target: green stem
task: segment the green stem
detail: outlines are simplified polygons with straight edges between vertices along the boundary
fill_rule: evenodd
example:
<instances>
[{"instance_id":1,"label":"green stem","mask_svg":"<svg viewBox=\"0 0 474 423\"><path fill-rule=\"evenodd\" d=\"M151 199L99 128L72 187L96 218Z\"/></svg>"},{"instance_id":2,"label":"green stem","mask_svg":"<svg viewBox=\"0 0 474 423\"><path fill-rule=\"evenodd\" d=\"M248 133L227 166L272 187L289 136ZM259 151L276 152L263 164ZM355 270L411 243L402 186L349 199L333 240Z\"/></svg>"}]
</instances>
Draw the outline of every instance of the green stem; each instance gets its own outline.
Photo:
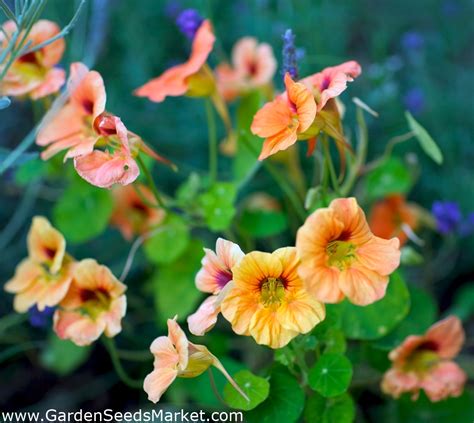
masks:
<instances>
[{"instance_id":1,"label":"green stem","mask_svg":"<svg viewBox=\"0 0 474 423\"><path fill-rule=\"evenodd\" d=\"M113 365L116 372L119 377L123 382L125 384L131 388L136 389L143 389L143 381L130 378L123 367L120 361L119 355L115 345L113 338L109 338L104 336L102 339L103 343L109 354Z\"/></svg>"},{"instance_id":2,"label":"green stem","mask_svg":"<svg viewBox=\"0 0 474 423\"><path fill-rule=\"evenodd\" d=\"M345 197L349 194L352 189L359 174L365 162L367 154L368 144L368 131L364 116L363 111L359 106L357 109L357 119L359 130L357 152L355 161L352 165L348 176L346 180L340 189L341 195Z\"/></svg>"},{"instance_id":3,"label":"green stem","mask_svg":"<svg viewBox=\"0 0 474 423\"><path fill-rule=\"evenodd\" d=\"M218 145L217 138L216 125L214 113L211 101L208 99L206 99L206 114L208 127L209 147L209 176L211 183L215 183L217 181L218 167Z\"/></svg>"},{"instance_id":4,"label":"green stem","mask_svg":"<svg viewBox=\"0 0 474 423\"><path fill-rule=\"evenodd\" d=\"M162 208L167 209L166 205L162 199L151 174L149 170L144 163L142 158L141 158L139 154L136 159L138 163L140 168L143 172L147 180L149 186L158 203Z\"/></svg>"},{"instance_id":5,"label":"green stem","mask_svg":"<svg viewBox=\"0 0 474 423\"><path fill-rule=\"evenodd\" d=\"M214 376L210 367L208 370L208 371L211 387L214 393L214 394L220 403L227 407L228 406L226 402L223 399L218 390L216 385Z\"/></svg>"},{"instance_id":6,"label":"green stem","mask_svg":"<svg viewBox=\"0 0 474 423\"><path fill-rule=\"evenodd\" d=\"M45 342L41 341L32 341L23 344L17 345L11 346L13 347L8 348L0 353L0 364L7 360L8 360L21 353L32 350L37 349L45 345Z\"/></svg>"},{"instance_id":7,"label":"green stem","mask_svg":"<svg viewBox=\"0 0 474 423\"><path fill-rule=\"evenodd\" d=\"M340 194L340 189L338 180L332 159L330 152L329 145L327 137L327 135L324 135L324 137L322 141L326 163L328 167L329 173L333 187L333 188L337 194Z\"/></svg>"},{"instance_id":8,"label":"green stem","mask_svg":"<svg viewBox=\"0 0 474 423\"><path fill-rule=\"evenodd\" d=\"M288 182L273 165L269 160L264 160L262 163L268 172L279 186L282 191L287 195L296 213L303 222L307 217L306 212L301 201L297 195L295 191ZM242 140L249 150L258 158L258 152L245 136L241 138Z\"/></svg>"}]
</instances>

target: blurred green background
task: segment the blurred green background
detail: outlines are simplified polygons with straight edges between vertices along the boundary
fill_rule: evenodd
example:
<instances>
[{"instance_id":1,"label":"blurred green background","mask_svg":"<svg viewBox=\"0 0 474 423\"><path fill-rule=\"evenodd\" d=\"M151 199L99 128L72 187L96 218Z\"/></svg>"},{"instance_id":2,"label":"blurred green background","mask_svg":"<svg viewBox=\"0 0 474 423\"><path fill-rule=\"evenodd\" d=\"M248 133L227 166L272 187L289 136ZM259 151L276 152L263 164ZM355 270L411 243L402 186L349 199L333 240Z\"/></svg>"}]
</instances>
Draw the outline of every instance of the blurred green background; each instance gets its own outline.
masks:
<instances>
[{"instance_id":1,"label":"blurred green background","mask_svg":"<svg viewBox=\"0 0 474 423\"><path fill-rule=\"evenodd\" d=\"M304 76L350 59L360 62L364 72L341 97L348 107L348 127L353 123L353 106L349 100L356 95L381 114L379 119L368 118L371 157L381 153L388 139L407 132L404 110L408 109L429 131L442 149L445 159L443 166L438 166L423 155L414 142L396 148L396 154L403 158L408 151L418 151L407 157L408 162L418 161L421 170L409 199L429 209L434 200L457 201L465 214L474 211L474 180L472 171L474 160L474 67L474 2L470 0L279 0L218 1L89 0L85 10L72 34L68 38L64 65L81 60L103 73L108 95L108 109L121 117L129 129L141 135L158 151L173 160L180 168L180 173L174 174L163 167L156 167L155 174L160 188L170 193L192 172L207 173L207 131L203 101L186 98L170 98L160 105L132 96L133 90L171 65L186 60L190 45L174 25L174 15L179 8L193 7L212 20L219 42L209 61L213 66L229 54L234 43L242 36L251 35L272 45L277 59L281 61L281 36L285 29L292 28L296 36L296 44L305 53L300 63L300 74ZM52 403L59 398L72 407L91 402L96 409L109 404L126 406L144 400L144 393L131 392L123 404L113 399L114 391L121 400L125 395L117 384L105 354L100 349L84 370L59 383L59 379L35 365L36 356L30 355L0 370L0 406L11 403L21 408L44 400ZM0 277L3 282L10 277L16 264L25 253L25 237L31 216L38 214L50 215L50 210L63 190L60 183L53 186L16 183L13 169L1 177L0 228L15 219L14 236L0 237ZM449 305L456 288L474 279L474 242L472 237L457 241L434 238L435 251L427 253L430 259L419 276L430 280L443 308ZM122 268L129 247L113 228L96 240L70 248L77 257L93 256L117 272ZM34 112L28 103L15 102L9 109L0 112L0 148L13 149L32 127ZM76 1L50 0L43 17L66 24L72 15ZM11 312L11 297L0 291L0 316ZM37 383L51 393L44 399L42 389L35 388L30 400L23 398L26 386ZM229 162L224 158L220 163L222 179L230 175ZM139 284L150 273L145 270L135 276L134 282ZM254 182L261 189L271 190L269 181ZM136 346L147 348L148 336L142 341L134 339ZM278 88L282 86L280 68L274 80ZM153 316L143 327L153 322Z\"/></svg>"}]
</instances>

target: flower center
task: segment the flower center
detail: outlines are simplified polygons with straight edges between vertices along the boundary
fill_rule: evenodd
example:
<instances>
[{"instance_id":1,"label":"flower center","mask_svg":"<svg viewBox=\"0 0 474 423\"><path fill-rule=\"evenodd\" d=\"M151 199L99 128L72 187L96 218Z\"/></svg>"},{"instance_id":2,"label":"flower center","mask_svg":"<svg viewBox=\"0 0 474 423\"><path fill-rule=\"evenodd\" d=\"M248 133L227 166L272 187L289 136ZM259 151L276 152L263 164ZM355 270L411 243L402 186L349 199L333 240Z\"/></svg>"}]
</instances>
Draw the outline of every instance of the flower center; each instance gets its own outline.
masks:
<instances>
[{"instance_id":1,"label":"flower center","mask_svg":"<svg viewBox=\"0 0 474 423\"><path fill-rule=\"evenodd\" d=\"M280 305L284 298L285 294L285 287L283 281L277 278L267 278L262 284L260 289L261 295L261 301L265 307L269 307L277 305Z\"/></svg>"},{"instance_id":2,"label":"flower center","mask_svg":"<svg viewBox=\"0 0 474 423\"><path fill-rule=\"evenodd\" d=\"M328 262L329 266L337 267L341 271L347 269L356 257L355 252L356 247L353 243L346 241L341 241L337 240L329 242L326 248L326 252L328 255Z\"/></svg>"},{"instance_id":3,"label":"flower center","mask_svg":"<svg viewBox=\"0 0 474 423\"><path fill-rule=\"evenodd\" d=\"M405 370L409 371L413 371L419 373L424 373L428 371L440 361L438 354L434 351L430 350L417 350L408 358L405 364Z\"/></svg>"},{"instance_id":4,"label":"flower center","mask_svg":"<svg viewBox=\"0 0 474 423\"><path fill-rule=\"evenodd\" d=\"M111 301L110 295L106 290L102 289L95 290L82 290L80 294L81 298L83 302L81 309L83 313L89 316L94 319L103 311L108 309L110 305Z\"/></svg>"}]
</instances>

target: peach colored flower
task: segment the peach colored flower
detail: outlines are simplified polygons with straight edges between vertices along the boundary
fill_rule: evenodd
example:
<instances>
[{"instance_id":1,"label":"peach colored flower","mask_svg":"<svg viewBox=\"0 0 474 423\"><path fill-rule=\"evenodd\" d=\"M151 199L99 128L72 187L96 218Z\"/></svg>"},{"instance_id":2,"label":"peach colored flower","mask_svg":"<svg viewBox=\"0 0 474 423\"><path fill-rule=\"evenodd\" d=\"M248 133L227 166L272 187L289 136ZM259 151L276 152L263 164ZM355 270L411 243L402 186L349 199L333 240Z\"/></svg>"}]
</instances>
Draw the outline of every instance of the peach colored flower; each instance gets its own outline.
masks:
<instances>
[{"instance_id":1,"label":"peach colored flower","mask_svg":"<svg viewBox=\"0 0 474 423\"><path fill-rule=\"evenodd\" d=\"M221 64L216 68L216 72L218 88L224 98L228 101L235 99L239 95L244 94L249 91L266 85L270 83L277 68L277 63L274 57L272 49L270 45L266 43L259 44L255 38L251 37L244 37L235 44L232 53L232 66L226 63Z\"/></svg>"},{"instance_id":2,"label":"peach colored flower","mask_svg":"<svg viewBox=\"0 0 474 423\"><path fill-rule=\"evenodd\" d=\"M128 132L125 126L117 116L101 115L96 120L96 127L106 143L107 148L113 147L112 153L107 149L104 151L96 149L89 153L74 158L74 166L79 175L91 184L103 188L109 188L115 184L127 185L135 181L139 174L139 168L132 155ZM107 123L100 123L105 120Z\"/></svg>"},{"instance_id":3,"label":"peach colored flower","mask_svg":"<svg viewBox=\"0 0 474 423\"><path fill-rule=\"evenodd\" d=\"M61 339L68 339L80 346L89 345L100 337L103 332L108 337L115 337L121 330L121 320L126 314L126 297L124 293L126 288L112 273L106 266L100 265L93 259L85 259L76 264L73 271L73 281L67 294L60 304L60 308L54 313L54 330Z\"/></svg>"},{"instance_id":4,"label":"peach colored flower","mask_svg":"<svg viewBox=\"0 0 474 423\"><path fill-rule=\"evenodd\" d=\"M402 226L406 225L413 230L419 225L419 211L416 205L406 202L405 197L396 193L378 202L373 207L369 219L369 225L373 233L381 238L388 239L396 236L400 241L401 246L405 244L408 238Z\"/></svg>"},{"instance_id":5,"label":"peach colored flower","mask_svg":"<svg viewBox=\"0 0 474 423\"><path fill-rule=\"evenodd\" d=\"M325 318L325 308L323 304L315 300L306 290L297 272L298 260L295 247L280 248L271 254L255 251L244 256L237 265L233 267L233 287L224 299L221 305L221 311L223 315L232 325L233 330L240 335L252 336L258 344L268 345L272 348L280 348L286 345L300 333L308 333L317 324Z\"/></svg>"},{"instance_id":6,"label":"peach colored flower","mask_svg":"<svg viewBox=\"0 0 474 423\"><path fill-rule=\"evenodd\" d=\"M190 57L187 62L175 66L169 69L158 77L151 80L141 87L135 90L134 94L141 97L145 97L154 102L161 102L168 96L179 96L187 94L191 95L207 93L209 84L207 72L204 72L203 68L215 42L215 37L212 31L211 23L206 19L198 29L194 38Z\"/></svg>"},{"instance_id":7,"label":"peach colored flower","mask_svg":"<svg viewBox=\"0 0 474 423\"><path fill-rule=\"evenodd\" d=\"M140 235L145 233L162 222L165 216L165 211L156 204L156 200L151 190L146 186L142 184L134 184L136 185L118 186L112 190L115 205L111 219L111 224L119 229L125 239L131 240L134 235Z\"/></svg>"},{"instance_id":8,"label":"peach colored flower","mask_svg":"<svg viewBox=\"0 0 474 423\"><path fill-rule=\"evenodd\" d=\"M316 100L318 113L324 108L329 100L338 97L347 87L347 82L351 82L355 78L359 76L361 72L361 66L355 61L349 61L340 65L326 68L320 72L307 77L300 81L302 83L312 90Z\"/></svg>"},{"instance_id":9,"label":"peach colored flower","mask_svg":"<svg viewBox=\"0 0 474 423\"><path fill-rule=\"evenodd\" d=\"M230 288L232 277L232 269L240 260L244 255L239 246L232 242L218 237L216 244L216 252L205 248L205 255L202 261L202 267L196 276L196 286L200 291L212 294L201 305L195 313L189 316L187 320L190 332L196 335L203 335L215 325L220 310L220 306Z\"/></svg>"},{"instance_id":10,"label":"peach colored flower","mask_svg":"<svg viewBox=\"0 0 474 423\"><path fill-rule=\"evenodd\" d=\"M293 81L288 73L285 76L286 92L279 96L274 100L266 104L257 113L254 117L251 127L252 133L266 139L258 160L262 160L279 151L284 150L294 144L297 140L311 125L315 119L317 107L312 94L305 85Z\"/></svg>"},{"instance_id":11,"label":"peach colored flower","mask_svg":"<svg viewBox=\"0 0 474 423\"><path fill-rule=\"evenodd\" d=\"M7 292L15 294L14 309L20 313L24 313L32 306L36 304L40 311L58 304L65 296L71 284L73 261L65 252L65 240L61 233L54 228L45 217L35 216L28 234L28 248L29 256L17 266L14 276L4 287Z\"/></svg>"},{"instance_id":12,"label":"peach colored flower","mask_svg":"<svg viewBox=\"0 0 474 423\"><path fill-rule=\"evenodd\" d=\"M61 60L65 47L64 39L61 38L34 52L27 53L17 58L8 70L4 78L0 84L0 91L1 95L12 96L23 96L27 95L34 100L57 92L65 82L65 74L64 70L54 67ZM46 20L39 20L31 27L31 31L26 38L25 45L29 43L29 48L35 47L57 35L61 31L56 23ZM2 49L6 48L8 41L17 29L16 24L11 20L4 23L0 32L0 45ZM20 39L25 35L22 32Z\"/></svg>"},{"instance_id":13,"label":"peach colored flower","mask_svg":"<svg viewBox=\"0 0 474 423\"><path fill-rule=\"evenodd\" d=\"M144 390L148 395L148 399L156 404L163 394L177 377L190 378L197 377L205 371L212 365L221 371L226 378L243 397L248 400L248 398L241 390L225 369L218 359L203 345L197 345L190 342L183 331L177 323L175 319L168 319L168 336L162 336L155 339L151 345L150 350L154 357L154 370L144 379Z\"/></svg>"},{"instance_id":14,"label":"peach colored flower","mask_svg":"<svg viewBox=\"0 0 474 423\"><path fill-rule=\"evenodd\" d=\"M448 397L456 397L462 394L463 388L467 380L466 374L452 359L457 356L464 342L465 336L460 320L454 316L450 316L432 325L424 335L418 336L412 335L406 338L404 342L388 355L393 365L385 374L381 384L382 390L386 393L398 398L401 394L407 392L412 394L412 399L417 400L420 390L424 390L429 399L433 402L439 401Z\"/></svg>"},{"instance_id":15,"label":"peach colored flower","mask_svg":"<svg viewBox=\"0 0 474 423\"><path fill-rule=\"evenodd\" d=\"M366 305L374 302L384 297L390 274L399 266L400 259L399 241L396 237L388 240L377 237L371 233L363 211L358 205L355 198L342 198L333 200L328 208L321 208L311 214L297 233L296 246L301 263L298 269L298 273L304 281L307 289L318 300L328 303L340 302L345 296L353 303L359 305Z\"/></svg>"},{"instance_id":16,"label":"peach colored flower","mask_svg":"<svg viewBox=\"0 0 474 423\"><path fill-rule=\"evenodd\" d=\"M93 126L94 120L105 111L106 95L103 79L98 72L89 70L83 63L72 63L68 83L69 99L66 104L40 127L36 141L39 146L47 147L41 154L42 159L46 160L63 150L68 150L66 154L65 159L91 153L97 140L98 136Z\"/></svg>"}]
</instances>

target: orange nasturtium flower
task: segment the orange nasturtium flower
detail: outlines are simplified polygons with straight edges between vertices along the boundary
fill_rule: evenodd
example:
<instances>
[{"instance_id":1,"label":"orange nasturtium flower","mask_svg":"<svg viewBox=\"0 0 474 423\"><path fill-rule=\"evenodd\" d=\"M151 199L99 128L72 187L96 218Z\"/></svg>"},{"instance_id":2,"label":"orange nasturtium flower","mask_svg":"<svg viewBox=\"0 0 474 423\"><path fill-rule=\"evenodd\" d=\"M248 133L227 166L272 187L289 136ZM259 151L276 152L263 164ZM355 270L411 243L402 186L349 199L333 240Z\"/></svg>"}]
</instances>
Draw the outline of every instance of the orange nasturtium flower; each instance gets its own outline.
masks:
<instances>
[{"instance_id":1,"label":"orange nasturtium flower","mask_svg":"<svg viewBox=\"0 0 474 423\"><path fill-rule=\"evenodd\" d=\"M359 305L367 305L381 299L385 294L390 274L399 266L400 260L399 240L395 238L386 240L373 235L367 223L363 210L359 207L355 198L342 198L333 200L328 208L320 208L311 214L297 233L296 246L301 263L298 271L308 290L318 300L328 303L336 303L346 297L353 303Z\"/></svg>"},{"instance_id":2,"label":"orange nasturtium flower","mask_svg":"<svg viewBox=\"0 0 474 423\"><path fill-rule=\"evenodd\" d=\"M140 138L136 136L132 139L129 138L129 132L123 123L120 118L103 113L96 118L94 124L98 136L96 146L106 146L104 150L94 148L92 152L74 158L74 165L76 170L80 176L91 184L98 187L105 188L109 188L115 184L128 185L136 180L140 172L137 164L134 158L138 153L138 149L134 152L132 150L135 138L138 148L141 142ZM112 152L108 151L112 148Z\"/></svg>"},{"instance_id":3,"label":"orange nasturtium flower","mask_svg":"<svg viewBox=\"0 0 474 423\"><path fill-rule=\"evenodd\" d=\"M151 80L135 91L135 95L142 97L146 97L153 102L161 102L168 96L180 96L184 95L197 96L202 96L209 95L214 89L214 81L205 66L206 61L214 45L215 39L210 22L206 19L198 29L194 38L190 58L184 63L174 66L167 70L161 75Z\"/></svg>"},{"instance_id":4,"label":"orange nasturtium flower","mask_svg":"<svg viewBox=\"0 0 474 423\"><path fill-rule=\"evenodd\" d=\"M68 339L80 346L89 345L100 337L103 332L108 337L115 337L121 330L121 320L126 314L126 297L124 293L127 287L119 281L106 266L100 265L93 259L85 259L74 265L73 276L73 281L66 296L60 303L60 308L54 313L54 330L60 339Z\"/></svg>"},{"instance_id":5,"label":"orange nasturtium flower","mask_svg":"<svg viewBox=\"0 0 474 423\"><path fill-rule=\"evenodd\" d=\"M360 74L361 69L358 63L354 61L350 61L338 66L327 68L320 72L302 79L298 82L294 82L289 75L285 75L285 81L286 91L274 100L266 104L255 114L251 129L253 133L265 139L264 145L259 159L261 160L281 150L286 150L298 140L309 140L311 150L315 145L315 139L322 130L335 139L343 160L342 148L348 146L343 135L340 114L335 99L347 88L347 82L351 81Z\"/></svg>"},{"instance_id":6,"label":"orange nasturtium flower","mask_svg":"<svg viewBox=\"0 0 474 423\"><path fill-rule=\"evenodd\" d=\"M106 95L103 79L97 71L91 71L83 64L78 62L71 64L68 86L69 98L65 105L40 127L36 141L39 146L47 147L41 154L42 159L46 160L63 150L68 150L65 158L72 158L91 153L98 137L94 129L94 120L105 111Z\"/></svg>"},{"instance_id":7,"label":"orange nasturtium flower","mask_svg":"<svg viewBox=\"0 0 474 423\"><path fill-rule=\"evenodd\" d=\"M35 216L27 238L29 256L18 265L14 277L4 286L7 292L16 294L14 300L14 309L22 314L35 304L40 311L48 307L56 306L65 296L71 284L73 259L67 255L65 250L66 244L65 240L61 233L54 228L45 217Z\"/></svg>"},{"instance_id":8,"label":"orange nasturtium flower","mask_svg":"<svg viewBox=\"0 0 474 423\"><path fill-rule=\"evenodd\" d=\"M145 233L162 222L165 216L165 211L156 204L156 200L151 190L146 186L142 184L134 184L136 185L118 186L112 190L115 206L111 218L111 224L117 227L120 231L125 239L131 240L134 235L140 235Z\"/></svg>"},{"instance_id":9,"label":"orange nasturtium flower","mask_svg":"<svg viewBox=\"0 0 474 423\"><path fill-rule=\"evenodd\" d=\"M299 261L294 247L281 248L270 254L257 251L252 252L244 256L236 266L232 269L234 285L221 304L221 311L223 315L232 325L233 330L240 335L252 336L258 344L268 345L272 348L280 348L286 345L300 333L308 333L317 324L325 318L325 307L307 292L297 272Z\"/></svg>"},{"instance_id":10,"label":"orange nasturtium flower","mask_svg":"<svg viewBox=\"0 0 474 423\"><path fill-rule=\"evenodd\" d=\"M275 73L277 67L277 63L270 45L266 43L259 44L255 38L251 37L242 37L235 45L232 51L232 66L227 63L222 63L216 68L216 72L218 88L225 100L231 101L238 96L254 89L264 87L270 83Z\"/></svg>"},{"instance_id":11,"label":"orange nasturtium flower","mask_svg":"<svg viewBox=\"0 0 474 423\"><path fill-rule=\"evenodd\" d=\"M411 335L405 339L403 343L388 355L393 365L385 374L381 384L382 390L396 398L405 393L411 393L413 401L418 398L420 390L424 390L429 399L433 402L439 401L448 397L456 397L461 395L467 379L465 372L452 360L460 351L464 342L465 336L460 320L454 316L450 316L431 326L424 335L420 336Z\"/></svg>"},{"instance_id":12,"label":"orange nasturtium flower","mask_svg":"<svg viewBox=\"0 0 474 423\"><path fill-rule=\"evenodd\" d=\"M148 395L148 399L156 404L163 394L177 377L190 378L197 377L209 368L211 365L219 369L228 380L243 397L248 400L248 398L242 391L236 383L227 372L219 360L204 346L190 343L185 334L176 321L175 319L168 319L168 336L163 336L156 338L150 346L150 350L154 357L154 370L144 379L144 390Z\"/></svg>"},{"instance_id":13,"label":"orange nasturtium flower","mask_svg":"<svg viewBox=\"0 0 474 423\"><path fill-rule=\"evenodd\" d=\"M203 302L195 313L189 316L187 320L190 332L199 336L203 335L214 326L221 309L221 303L233 285L232 282L233 276L232 269L242 258L244 254L238 245L230 241L218 237L216 244L216 252L205 248L205 255L202 261L202 267L196 276L196 286L200 291L212 294Z\"/></svg>"},{"instance_id":14,"label":"orange nasturtium flower","mask_svg":"<svg viewBox=\"0 0 474 423\"><path fill-rule=\"evenodd\" d=\"M406 202L405 197L399 194L395 194L389 196L375 204L371 211L369 219L369 224L372 231L376 236L386 239L396 236L400 241L400 245L404 245L408 239L407 233L404 229L405 224L411 230L415 230L419 223L419 210L416 205Z\"/></svg>"},{"instance_id":15,"label":"orange nasturtium flower","mask_svg":"<svg viewBox=\"0 0 474 423\"><path fill-rule=\"evenodd\" d=\"M255 134L265 139L259 160L262 160L279 151L286 149L295 143L298 139L311 125L315 119L317 108L314 98L311 92L304 84L295 82L291 78L288 72L285 76L285 81L286 91L271 102L267 103L257 113L254 117L251 127L251 131Z\"/></svg>"},{"instance_id":16,"label":"orange nasturtium flower","mask_svg":"<svg viewBox=\"0 0 474 423\"><path fill-rule=\"evenodd\" d=\"M65 82L65 70L55 67L60 61L64 52L65 46L64 39L60 38L36 51L24 54L17 58L13 63L0 83L0 95L13 96L28 96L35 100L57 92ZM26 44L29 44L29 49L39 45L57 35L61 31L56 23L46 20L38 20L31 28L31 30L26 39ZM9 40L17 29L16 25L13 21L9 20L2 25L2 31L0 31L0 45L2 50L7 47ZM20 40L24 35L20 34Z\"/></svg>"}]
</instances>

